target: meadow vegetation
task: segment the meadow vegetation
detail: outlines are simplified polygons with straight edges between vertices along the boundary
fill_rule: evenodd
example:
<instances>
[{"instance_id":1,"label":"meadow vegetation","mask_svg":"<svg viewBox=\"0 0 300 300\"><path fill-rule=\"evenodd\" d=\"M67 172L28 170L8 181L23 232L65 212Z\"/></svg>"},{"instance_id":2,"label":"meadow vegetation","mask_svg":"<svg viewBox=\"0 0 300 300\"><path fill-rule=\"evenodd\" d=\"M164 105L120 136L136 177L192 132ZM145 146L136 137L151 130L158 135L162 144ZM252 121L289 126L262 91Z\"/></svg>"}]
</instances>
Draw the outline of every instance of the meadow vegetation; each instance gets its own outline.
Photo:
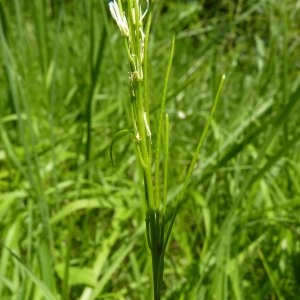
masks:
<instances>
[{"instance_id":1,"label":"meadow vegetation","mask_svg":"<svg viewBox=\"0 0 300 300\"><path fill-rule=\"evenodd\" d=\"M173 34L175 38L175 48L166 101L166 111L169 117L169 155L167 214L175 208L174 200L178 194L201 134L209 116L222 74L227 75L223 91L182 203L179 208L166 253L161 299L206 299L225 300L298 299L300 292L300 74L300 2L296 0L221 0L212 5L209 1L155 0L149 44L149 95L150 125L158 124L160 103ZM0 299L63 299L151 299L151 259L145 232L145 203L134 143L131 135L123 135L113 143L113 166L110 155L111 143L116 133L132 126L129 105L129 66L122 37L108 10L107 1L98 0L80 1L0 0L0 295Z\"/></svg>"}]
</instances>

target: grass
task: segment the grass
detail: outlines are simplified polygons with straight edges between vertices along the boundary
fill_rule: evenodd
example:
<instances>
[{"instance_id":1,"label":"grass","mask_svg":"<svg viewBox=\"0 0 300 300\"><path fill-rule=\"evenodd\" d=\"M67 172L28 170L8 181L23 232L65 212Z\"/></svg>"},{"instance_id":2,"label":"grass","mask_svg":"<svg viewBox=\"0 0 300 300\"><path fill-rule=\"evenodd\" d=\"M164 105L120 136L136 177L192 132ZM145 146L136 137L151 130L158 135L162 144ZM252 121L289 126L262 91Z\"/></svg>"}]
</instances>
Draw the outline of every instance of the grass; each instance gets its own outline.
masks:
<instances>
[{"instance_id":1,"label":"grass","mask_svg":"<svg viewBox=\"0 0 300 300\"><path fill-rule=\"evenodd\" d=\"M0 42L1 54L0 91L0 299L149 299L151 287L151 261L145 233L146 206L143 200L143 188L132 136L127 134L114 138L117 131L131 129L131 114L128 104L128 65L123 41L117 28L109 14L106 2L96 1L52 3L34 1L30 7L23 1L16 0L9 2L1 0L0 5ZM159 124L159 111L173 33L175 37L175 50L166 97L165 109L169 116L169 159L166 219L173 210L200 136L207 122L222 74L227 74L224 88L173 227L166 253L161 299L298 299L300 281L299 208L300 204L299 143L300 133L298 124L300 99L298 1L221 1L210 7L207 1L156 1L149 44L149 93L150 124ZM110 162L110 145L113 140L114 167Z\"/></svg>"}]
</instances>

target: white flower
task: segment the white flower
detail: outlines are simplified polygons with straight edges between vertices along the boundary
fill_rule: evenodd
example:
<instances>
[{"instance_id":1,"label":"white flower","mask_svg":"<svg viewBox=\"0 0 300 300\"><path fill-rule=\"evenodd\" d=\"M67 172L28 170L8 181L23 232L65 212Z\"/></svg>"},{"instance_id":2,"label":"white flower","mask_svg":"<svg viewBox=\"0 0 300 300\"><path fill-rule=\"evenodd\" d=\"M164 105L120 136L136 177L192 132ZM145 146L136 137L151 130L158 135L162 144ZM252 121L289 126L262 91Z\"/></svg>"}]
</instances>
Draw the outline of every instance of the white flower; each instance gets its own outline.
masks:
<instances>
[{"instance_id":1,"label":"white flower","mask_svg":"<svg viewBox=\"0 0 300 300\"><path fill-rule=\"evenodd\" d=\"M128 37L129 35L129 29L127 21L125 16L124 13L121 13L117 2L115 1L117 0L113 0L109 2L109 8L112 16L116 22L120 30L124 35Z\"/></svg>"}]
</instances>

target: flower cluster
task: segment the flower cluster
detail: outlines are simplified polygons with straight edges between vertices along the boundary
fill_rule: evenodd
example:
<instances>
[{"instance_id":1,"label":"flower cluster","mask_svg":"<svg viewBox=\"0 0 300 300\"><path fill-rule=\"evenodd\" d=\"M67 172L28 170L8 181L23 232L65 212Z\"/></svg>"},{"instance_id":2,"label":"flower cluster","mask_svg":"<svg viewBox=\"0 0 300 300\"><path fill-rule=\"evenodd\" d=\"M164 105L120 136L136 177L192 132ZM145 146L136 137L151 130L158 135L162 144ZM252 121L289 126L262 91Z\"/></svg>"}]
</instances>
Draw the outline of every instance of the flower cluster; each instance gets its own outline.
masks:
<instances>
[{"instance_id":1,"label":"flower cluster","mask_svg":"<svg viewBox=\"0 0 300 300\"><path fill-rule=\"evenodd\" d=\"M122 8L121 3L116 0L109 0L109 7L111 14L113 18L116 22L122 34L126 37L127 41L127 49L130 61L132 65L132 79L141 80L143 79L143 72L142 65L144 58L144 51L145 35L143 27L143 21L148 12L149 6L149 0L144 0L146 7L144 11L142 11L142 7L141 0L127 0L128 7L127 12L127 18Z\"/></svg>"}]
</instances>

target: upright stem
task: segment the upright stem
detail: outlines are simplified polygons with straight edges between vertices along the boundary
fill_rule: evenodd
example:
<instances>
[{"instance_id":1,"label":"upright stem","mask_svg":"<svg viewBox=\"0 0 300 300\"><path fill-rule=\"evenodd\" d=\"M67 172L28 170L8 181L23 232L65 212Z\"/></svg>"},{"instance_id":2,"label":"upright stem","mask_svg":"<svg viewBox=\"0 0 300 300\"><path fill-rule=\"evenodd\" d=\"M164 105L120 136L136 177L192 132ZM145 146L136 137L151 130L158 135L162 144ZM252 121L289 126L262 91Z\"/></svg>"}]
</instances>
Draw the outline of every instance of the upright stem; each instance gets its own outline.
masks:
<instances>
[{"instance_id":1,"label":"upright stem","mask_svg":"<svg viewBox=\"0 0 300 300\"><path fill-rule=\"evenodd\" d=\"M164 243L164 208L161 212L160 201L160 193L156 192L160 189L160 184L153 179L152 164L152 146L150 126L148 98L149 98L148 87L148 42L151 23L151 11L153 7L154 0L128 0L126 13L123 12L121 0L110 0L109 5L111 13L117 24L121 32L125 37L125 41L128 57L131 67L130 79L131 97L131 112L133 129L134 133L138 159L143 170L144 180L145 199L147 204L146 221L147 242L151 252L154 300L159 300L163 274L165 246ZM158 180L159 176L159 159L155 166L158 170L155 174ZM144 19L147 13L146 35L144 32ZM161 140L161 132L157 137ZM159 149L161 144L159 140ZM156 194L154 192L155 188Z\"/></svg>"}]
</instances>

